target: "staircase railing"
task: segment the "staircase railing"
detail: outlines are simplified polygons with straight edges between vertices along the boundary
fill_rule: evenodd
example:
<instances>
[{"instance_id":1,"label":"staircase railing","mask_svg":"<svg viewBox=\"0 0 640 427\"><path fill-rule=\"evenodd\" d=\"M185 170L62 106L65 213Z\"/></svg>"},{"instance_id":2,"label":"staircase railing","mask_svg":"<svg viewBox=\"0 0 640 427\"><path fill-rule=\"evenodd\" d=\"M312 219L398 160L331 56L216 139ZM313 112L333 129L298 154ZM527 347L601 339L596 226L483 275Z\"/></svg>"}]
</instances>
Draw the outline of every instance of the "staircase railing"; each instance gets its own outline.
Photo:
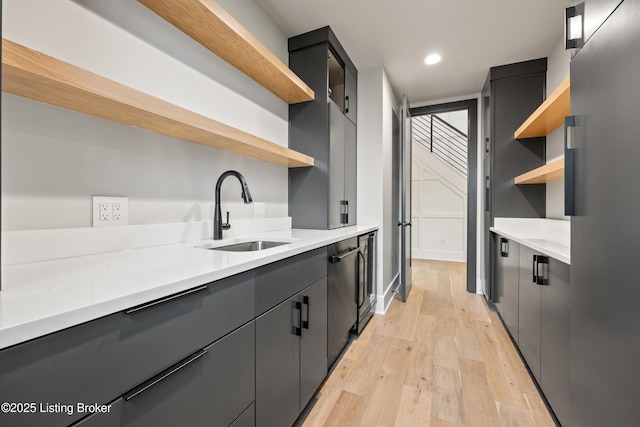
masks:
<instances>
[{"instance_id":1,"label":"staircase railing","mask_svg":"<svg viewBox=\"0 0 640 427\"><path fill-rule=\"evenodd\" d=\"M468 173L467 168L467 151L468 139L467 135L436 115L428 114L429 115L412 116L412 139L426 147L431 152L445 162L462 175L466 177Z\"/></svg>"}]
</instances>

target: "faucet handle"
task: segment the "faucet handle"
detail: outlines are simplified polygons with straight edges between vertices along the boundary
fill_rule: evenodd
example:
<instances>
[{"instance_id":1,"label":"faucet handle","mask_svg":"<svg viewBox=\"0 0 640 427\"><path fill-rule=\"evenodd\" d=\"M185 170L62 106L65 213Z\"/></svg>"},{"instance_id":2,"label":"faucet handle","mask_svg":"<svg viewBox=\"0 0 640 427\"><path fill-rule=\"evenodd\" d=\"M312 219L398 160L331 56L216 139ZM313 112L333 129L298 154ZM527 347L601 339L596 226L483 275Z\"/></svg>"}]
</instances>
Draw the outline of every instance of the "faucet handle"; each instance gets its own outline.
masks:
<instances>
[{"instance_id":1,"label":"faucet handle","mask_svg":"<svg viewBox=\"0 0 640 427\"><path fill-rule=\"evenodd\" d=\"M227 230L231 228L231 224L229 222L229 211L226 211L226 223L224 223L222 224L222 228L223 230Z\"/></svg>"}]
</instances>

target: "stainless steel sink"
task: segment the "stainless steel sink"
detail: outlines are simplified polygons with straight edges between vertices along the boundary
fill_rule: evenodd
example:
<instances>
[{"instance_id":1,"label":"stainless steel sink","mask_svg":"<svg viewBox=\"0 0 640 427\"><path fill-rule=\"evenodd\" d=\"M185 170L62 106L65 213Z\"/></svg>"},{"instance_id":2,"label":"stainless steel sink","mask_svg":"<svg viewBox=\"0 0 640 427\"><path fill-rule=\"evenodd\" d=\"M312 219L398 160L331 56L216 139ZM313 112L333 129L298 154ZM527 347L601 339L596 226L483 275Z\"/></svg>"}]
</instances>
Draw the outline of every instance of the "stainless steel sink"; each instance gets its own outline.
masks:
<instances>
[{"instance_id":1,"label":"stainless steel sink","mask_svg":"<svg viewBox=\"0 0 640 427\"><path fill-rule=\"evenodd\" d=\"M235 252L240 252L257 251L271 248L283 245L290 243L291 242L275 241L264 241L261 240L257 241L244 242L222 246L214 246L211 244L200 246L198 248L211 250L215 250Z\"/></svg>"}]
</instances>

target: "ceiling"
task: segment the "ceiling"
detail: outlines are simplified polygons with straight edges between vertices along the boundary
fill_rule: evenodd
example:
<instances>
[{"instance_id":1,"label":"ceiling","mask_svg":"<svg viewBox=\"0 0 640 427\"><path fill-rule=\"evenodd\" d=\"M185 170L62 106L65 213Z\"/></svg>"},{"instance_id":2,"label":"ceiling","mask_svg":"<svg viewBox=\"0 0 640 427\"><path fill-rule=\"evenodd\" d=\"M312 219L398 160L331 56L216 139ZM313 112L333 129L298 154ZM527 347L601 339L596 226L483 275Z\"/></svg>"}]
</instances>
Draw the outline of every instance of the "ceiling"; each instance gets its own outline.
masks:
<instances>
[{"instance_id":1,"label":"ceiling","mask_svg":"<svg viewBox=\"0 0 640 427\"><path fill-rule=\"evenodd\" d=\"M413 104L481 92L489 67L548 56L563 38L564 24L564 8L569 6L569 0L254 0L278 24L288 37L329 25L359 70L383 66L398 97L405 92ZM439 64L428 66L423 63L428 53L438 51L444 57Z\"/></svg>"}]
</instances>

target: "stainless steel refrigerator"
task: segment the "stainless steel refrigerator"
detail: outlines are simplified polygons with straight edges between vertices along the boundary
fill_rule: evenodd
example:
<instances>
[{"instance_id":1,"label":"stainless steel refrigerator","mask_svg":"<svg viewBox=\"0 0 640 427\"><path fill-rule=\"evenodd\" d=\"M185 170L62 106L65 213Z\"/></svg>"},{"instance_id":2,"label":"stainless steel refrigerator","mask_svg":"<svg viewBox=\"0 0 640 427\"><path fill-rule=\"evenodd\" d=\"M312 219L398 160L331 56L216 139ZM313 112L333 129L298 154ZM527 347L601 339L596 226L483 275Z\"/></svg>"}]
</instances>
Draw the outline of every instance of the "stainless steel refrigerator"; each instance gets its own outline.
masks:
<instances>
[{"instance_id":1,"label":"stainless steel refrigerator","mask_svg":"<svg viewBox=\"0 0 640 427\"><path fill-rule=\"evenodd\" d=\"M570 284L571 290L570 368L572 415L571 425L578 427L625 426L640 426L640 276L638 268L640 227L640 0L586 0L579 6L584 22L583 46L578 48L571 62L571 109L574 125L568 120L565 181L568 213L572 214Z\"/></svg>"}]
</instances>

